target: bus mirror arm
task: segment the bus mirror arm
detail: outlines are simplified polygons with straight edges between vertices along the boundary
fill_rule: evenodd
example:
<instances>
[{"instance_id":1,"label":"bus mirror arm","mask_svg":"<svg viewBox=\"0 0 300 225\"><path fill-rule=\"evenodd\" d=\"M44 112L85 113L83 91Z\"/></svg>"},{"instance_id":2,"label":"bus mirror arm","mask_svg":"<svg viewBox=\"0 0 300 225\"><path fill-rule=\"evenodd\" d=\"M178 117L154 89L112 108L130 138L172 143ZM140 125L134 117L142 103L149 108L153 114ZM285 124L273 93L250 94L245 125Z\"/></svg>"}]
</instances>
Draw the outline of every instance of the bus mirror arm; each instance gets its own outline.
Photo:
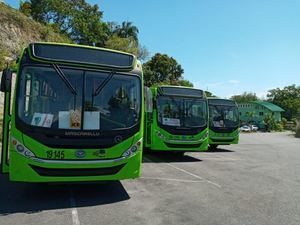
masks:
<instances>
[{"instance_id":1,"label":"bus mirror arm","mask_svg":"<svg viewBox=\"0 0 300 225\"><path fill-rule=\"evenodd\" d=\"M1 80L1 84L0 91L3 92L9 92L11 91L11 87L12 73L10 69L6 68L6 70L5 68L2 74Z\"/></svg>"}]
</instances>

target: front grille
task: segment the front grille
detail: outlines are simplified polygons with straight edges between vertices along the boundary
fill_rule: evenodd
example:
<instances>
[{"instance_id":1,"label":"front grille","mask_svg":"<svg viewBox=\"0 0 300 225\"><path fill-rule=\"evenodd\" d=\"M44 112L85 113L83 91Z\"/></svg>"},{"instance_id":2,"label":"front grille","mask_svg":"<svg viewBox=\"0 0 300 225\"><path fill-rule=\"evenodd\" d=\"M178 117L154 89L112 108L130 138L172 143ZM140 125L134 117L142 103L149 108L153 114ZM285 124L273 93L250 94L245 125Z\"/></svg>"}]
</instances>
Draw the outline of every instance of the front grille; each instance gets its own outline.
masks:
<instances>
[{"instance_id":1,"label":"front grille","mask_svg":"<svg viewBox=\"0 0 300 225\"><path fill-rule=\"evenodd\" d=\"M172 143L164 142L167 147L172 148L180 148L178 149L183 148L198 148L200 147L202 143L192 144L176 144Z\"/></svg>"},{"instance_id":2,"label":"front grille","mask_svg":"<svg viewBox=\"0 0 300 225\"><path fill-rule=\"evenodd\" d=\"M118 173L126 164L127 163L116 166L101 168L71 168L73 169L65 168L58 168L60 169L54 168L47 168L31 165L32 169L40 175L43 176L65 177L84 176L94 176L113 175Z\"/></svg>"}]
</instances>

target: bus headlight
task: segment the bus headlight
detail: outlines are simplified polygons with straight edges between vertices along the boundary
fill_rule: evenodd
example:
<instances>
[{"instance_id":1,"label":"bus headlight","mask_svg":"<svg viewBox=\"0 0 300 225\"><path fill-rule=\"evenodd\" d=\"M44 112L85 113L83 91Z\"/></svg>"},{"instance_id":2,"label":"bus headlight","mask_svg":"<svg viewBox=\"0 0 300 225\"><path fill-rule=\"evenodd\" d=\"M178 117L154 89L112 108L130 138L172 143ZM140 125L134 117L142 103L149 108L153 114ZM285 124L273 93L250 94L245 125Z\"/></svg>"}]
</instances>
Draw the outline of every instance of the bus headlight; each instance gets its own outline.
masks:
<instances>
[{"instance_id":1,"label":"bus headlight","mask_svg":"<svg viewBox=\"0 0 300 225\"><path fill-rule=\"evenodd\" d=\"M201 139L202 141L206 139L207 137L208 139L209 133L207 130L204 135L203 135Z\"/></svg>"},{"instance_id":2,"label":"bus headlight","mask_svg":"<svg viewBox=\"0 0 300 225\"><path fill-rule=\"evenodd\" d=\"M161 139L164 140L165 138L165 136L158 131L156 131L156 135Z\"/></svg>"},{"instance_id":3,"label":"bus headlight","mask_svg":"<svg viewBox=\"0 0 300 225\"><path fill-rule=\"evenodd\" d=\"M32 158L35 157L34 153L33 153L22 144L14 138L13 139L12 137L11 142L17 152L24 156L28 158Z\"/></svg>"},{"instance_id":4,"label":"bus headlight","mask_svg":"<svg viewBox=\"0 0 300 225\"><path fill-rule=\"evenodd\" d=\"M121 155L124 157L128 157L135 154L139 149L140 145L141 147L142 141L142 137L140 140L133 145Z\"/></svg>"}]
</instances>

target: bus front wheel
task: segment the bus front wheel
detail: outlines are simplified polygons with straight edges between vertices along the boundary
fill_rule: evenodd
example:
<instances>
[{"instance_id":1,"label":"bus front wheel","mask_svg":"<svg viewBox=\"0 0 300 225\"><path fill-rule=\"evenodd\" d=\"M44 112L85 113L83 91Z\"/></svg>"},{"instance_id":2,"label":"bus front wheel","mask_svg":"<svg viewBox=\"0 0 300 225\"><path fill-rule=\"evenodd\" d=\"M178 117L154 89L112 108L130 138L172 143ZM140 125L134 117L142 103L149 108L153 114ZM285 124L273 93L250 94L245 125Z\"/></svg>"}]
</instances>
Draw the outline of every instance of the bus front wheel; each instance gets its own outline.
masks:
<instances>
[{"instance_id":1,"label":"bus front wheel","mask_svg":"<svg viewBox=\"0 0 300 225\"><path fill-rule=\"evenodd\" d=\"M219 145L213 144L212 144L208 147L210 147L210 150L216 150L218 146Z\"/></svg>"},{"instance_id":2,"label":"bus front wheel","mask_svg":"<svg viewBox=\"0 0 300 225\"><path fill-rule=\"evenodd\" d=\"M179 151L175 152L176 156L180 157L184 157L182 156L186 153L183 151Z\"/></svg>"}]
</instances>

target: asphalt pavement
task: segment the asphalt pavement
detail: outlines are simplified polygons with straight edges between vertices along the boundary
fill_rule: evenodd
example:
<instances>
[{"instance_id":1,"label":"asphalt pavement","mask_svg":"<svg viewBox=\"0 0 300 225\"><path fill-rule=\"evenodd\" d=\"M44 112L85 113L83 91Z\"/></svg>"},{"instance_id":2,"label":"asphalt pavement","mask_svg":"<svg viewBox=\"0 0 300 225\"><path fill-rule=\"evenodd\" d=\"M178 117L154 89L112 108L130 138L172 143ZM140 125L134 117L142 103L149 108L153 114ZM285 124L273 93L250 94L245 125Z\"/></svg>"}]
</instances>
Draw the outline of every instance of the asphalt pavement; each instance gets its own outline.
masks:
<instances>
[{"instance_id":1,"label":"asphalt pavement","mask_svg":"<svg viewBox=\"0 0 300 225\"><path fill-rule=\"evenodd\" d=\"M187 153L182 157L172 154L160 153L144 154L142 175L140 179L90 184L77 184L59 185L16 183L8 181L7 175L0 175L0 225L34 224L45 225L113 224L140 225L146 224L157 225L175 224L236 225L268 225L300 225L300 139L296 139L288 132L283 133L268 133L242 134L238 145L223 146L214 151L195 153Z\"/></svg>"}]
</instances>

